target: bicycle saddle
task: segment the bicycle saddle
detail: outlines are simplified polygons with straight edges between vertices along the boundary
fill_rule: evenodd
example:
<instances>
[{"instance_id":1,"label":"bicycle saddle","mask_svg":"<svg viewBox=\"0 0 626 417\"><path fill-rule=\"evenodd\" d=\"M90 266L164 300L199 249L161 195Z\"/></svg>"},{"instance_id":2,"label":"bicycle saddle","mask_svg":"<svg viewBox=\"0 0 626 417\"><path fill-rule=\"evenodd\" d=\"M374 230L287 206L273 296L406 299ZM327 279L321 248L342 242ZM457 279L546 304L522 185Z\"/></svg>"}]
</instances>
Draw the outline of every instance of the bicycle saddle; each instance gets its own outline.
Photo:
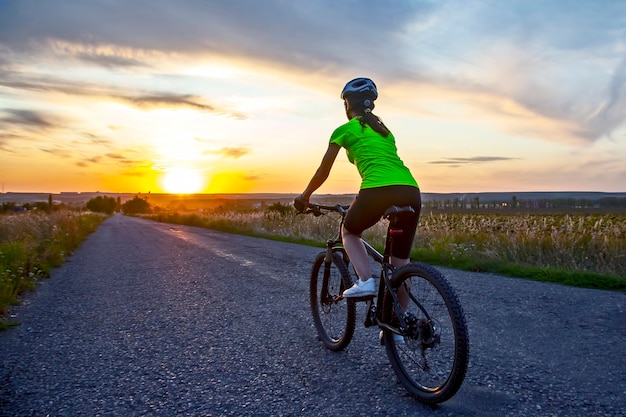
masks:
<instances>
[{"instance_id":1,"label":"bicycle saddle","mask_svg":"<svg viewBox=\"0 0 626 417\"><path fill-rule=\"evenodd\" d=\"M410 206L391 206L385 211L384 216L385 219L389 219L392 216L402 213L415 213L415 210Z\"/></svg>"}]
</instances>

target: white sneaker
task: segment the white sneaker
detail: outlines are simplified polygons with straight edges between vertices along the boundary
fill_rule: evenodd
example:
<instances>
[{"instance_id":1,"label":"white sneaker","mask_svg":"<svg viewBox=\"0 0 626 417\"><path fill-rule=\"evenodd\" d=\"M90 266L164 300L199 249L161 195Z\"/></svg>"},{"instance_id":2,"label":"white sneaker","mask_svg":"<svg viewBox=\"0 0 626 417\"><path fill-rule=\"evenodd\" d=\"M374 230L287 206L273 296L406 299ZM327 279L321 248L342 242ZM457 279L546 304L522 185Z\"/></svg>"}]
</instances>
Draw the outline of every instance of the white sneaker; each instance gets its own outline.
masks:
<instances>
[{"instance_id":1,"label":"white sneaker","mask_svg":"<svg viewBox=\"0 0 626 417\"><path fill-rule=\"evenodd\" d=\"M371 276L367 281L363 281L359 279L357 281L352 287L348 289L343 292L343 297L361 297L365 296L376 295L377 291L375 279Z\"/></svg>"},{"instance_id":2,"label":"white sneaker","mask_svg":"<svg viewBox=\"0 0 626 417\"><path fill-rule=\"evenodd\" d=\"M394 333L393 335L394 341L396 345L405 343L404 337L398 334ZM383 334L383 330L380 330L379 335L380 344L383 345L384 345Z\"/></svg>"}]
</instances>

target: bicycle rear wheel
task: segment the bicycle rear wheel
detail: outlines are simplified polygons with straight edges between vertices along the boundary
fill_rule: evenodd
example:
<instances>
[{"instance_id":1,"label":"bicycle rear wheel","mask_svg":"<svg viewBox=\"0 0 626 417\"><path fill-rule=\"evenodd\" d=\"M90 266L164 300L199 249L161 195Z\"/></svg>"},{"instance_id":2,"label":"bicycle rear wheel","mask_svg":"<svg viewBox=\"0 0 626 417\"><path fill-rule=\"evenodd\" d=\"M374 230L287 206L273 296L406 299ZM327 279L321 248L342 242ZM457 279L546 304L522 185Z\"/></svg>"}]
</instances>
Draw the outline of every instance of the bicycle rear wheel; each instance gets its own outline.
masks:
<instances>
[{"instance_id":1,"label":"bicycle rear wheel","mask_svg":"<svg viewBox=\"0 0 626 417\"><path fill-rule=\"evenodd\" d=\"M395 372L400 381L413 397L423 402L432 404L446 401L458 391L465 377L469 356L469 338L463 311L458 299L449 283L441 273L431 266L421 263L411 263L395 271L391 283L397 294L405 290L410 296L410 300L403 316L409 325L402 331L403 343L395 340L393 331L384 330L384 340L388 357ZM386 293L383 308L383 321L395 328L400 328L394 311L394 303L392 297Z\"/></svg>"},{"instance_id":2,"label":"bicycle rear wheel","mask_svg":"<svg viewBox=\"0 0 626 417\"><path fill-rule=\"evenodd\" d=\"M356 317L356 306L353 300L340 297L344 290L352 285L346 264L343 259L343 252L341 248L333 249L333 258L330 264L325 264L326 252L322 252L317 256L312 269L310 283L310 301L313 318L320 339L325 347L333 351L339 351L348 346L354 334Z\"/></svg>"}]
</instances>

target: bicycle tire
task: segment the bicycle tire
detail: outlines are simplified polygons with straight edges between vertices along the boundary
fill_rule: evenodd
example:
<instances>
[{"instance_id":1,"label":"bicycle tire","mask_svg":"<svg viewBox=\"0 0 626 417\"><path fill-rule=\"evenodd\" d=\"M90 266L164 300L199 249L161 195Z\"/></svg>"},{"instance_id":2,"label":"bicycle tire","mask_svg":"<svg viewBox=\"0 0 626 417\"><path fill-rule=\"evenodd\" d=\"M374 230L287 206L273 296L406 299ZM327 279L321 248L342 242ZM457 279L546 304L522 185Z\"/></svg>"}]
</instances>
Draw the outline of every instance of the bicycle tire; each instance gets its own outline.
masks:
<instances>
[{"instance_id":1,"label":"bicycle tire","mask_svg":"<svg viewBox=\"0 0 626 417\"><path fill-rule=\"evenodd\" d=\"M429 265L421 263L411 263L396 270L391 280L392 287L398 289L410 280L409 289L423 307L421 309L412 299L406 310L421 324L414 326L425 330L412 335L403 335L404 343L397 343L391 330L385 330L383 335L387 354L393 369L402 384L414 398L424 403L433 404L444 402L454 396L461 386L466 374L469 358L469 337L463 310L453 289L443 275L437 270ZM383 306L383 323L396 323L392 296L386 293ZM424 310L429 314L431 321L426 318Z\"/></svg>"},{"instance_id":2,"label":"bicycle tire","mask_svg":"<svg viewBox=\"0 0 626 417\"><path fill-rule=\"evenodd\" d=\"M351 341L354 333L356 320L356 305L354 301L348 298L339 298L345 289L350 287L352 283L346 264L343 259L344 252L341 248L333 249L333 256L329 271L329 276L325 291L323 292L326 251L317 255L311 272L310 287L310 302L313 319L320 340L330 351L339 351L345 349Z\"/></svg>"}]
</instances>

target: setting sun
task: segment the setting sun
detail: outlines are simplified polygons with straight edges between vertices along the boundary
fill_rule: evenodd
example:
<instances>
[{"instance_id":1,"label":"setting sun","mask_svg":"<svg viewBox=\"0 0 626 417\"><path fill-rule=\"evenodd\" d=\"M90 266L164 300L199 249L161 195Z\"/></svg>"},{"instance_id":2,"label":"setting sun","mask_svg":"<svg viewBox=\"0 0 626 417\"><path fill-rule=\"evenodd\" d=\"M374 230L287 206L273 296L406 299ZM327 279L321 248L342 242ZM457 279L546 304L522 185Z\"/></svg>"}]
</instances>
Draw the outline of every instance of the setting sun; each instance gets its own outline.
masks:
<instances>
[{"instance_id":1,"label":"setting sun","mask_svg":"<svg viewBox=\"0 0 626 417\"><path fill-rule=\"evenodd\" d=\"M162 186L166 192L174 194L188 194L200 192L204 184L204 180L200 172L189 169L183 168L178 168L167 171L163 176L161 182L162 182Z\"/></svg>"}]
</instances>

